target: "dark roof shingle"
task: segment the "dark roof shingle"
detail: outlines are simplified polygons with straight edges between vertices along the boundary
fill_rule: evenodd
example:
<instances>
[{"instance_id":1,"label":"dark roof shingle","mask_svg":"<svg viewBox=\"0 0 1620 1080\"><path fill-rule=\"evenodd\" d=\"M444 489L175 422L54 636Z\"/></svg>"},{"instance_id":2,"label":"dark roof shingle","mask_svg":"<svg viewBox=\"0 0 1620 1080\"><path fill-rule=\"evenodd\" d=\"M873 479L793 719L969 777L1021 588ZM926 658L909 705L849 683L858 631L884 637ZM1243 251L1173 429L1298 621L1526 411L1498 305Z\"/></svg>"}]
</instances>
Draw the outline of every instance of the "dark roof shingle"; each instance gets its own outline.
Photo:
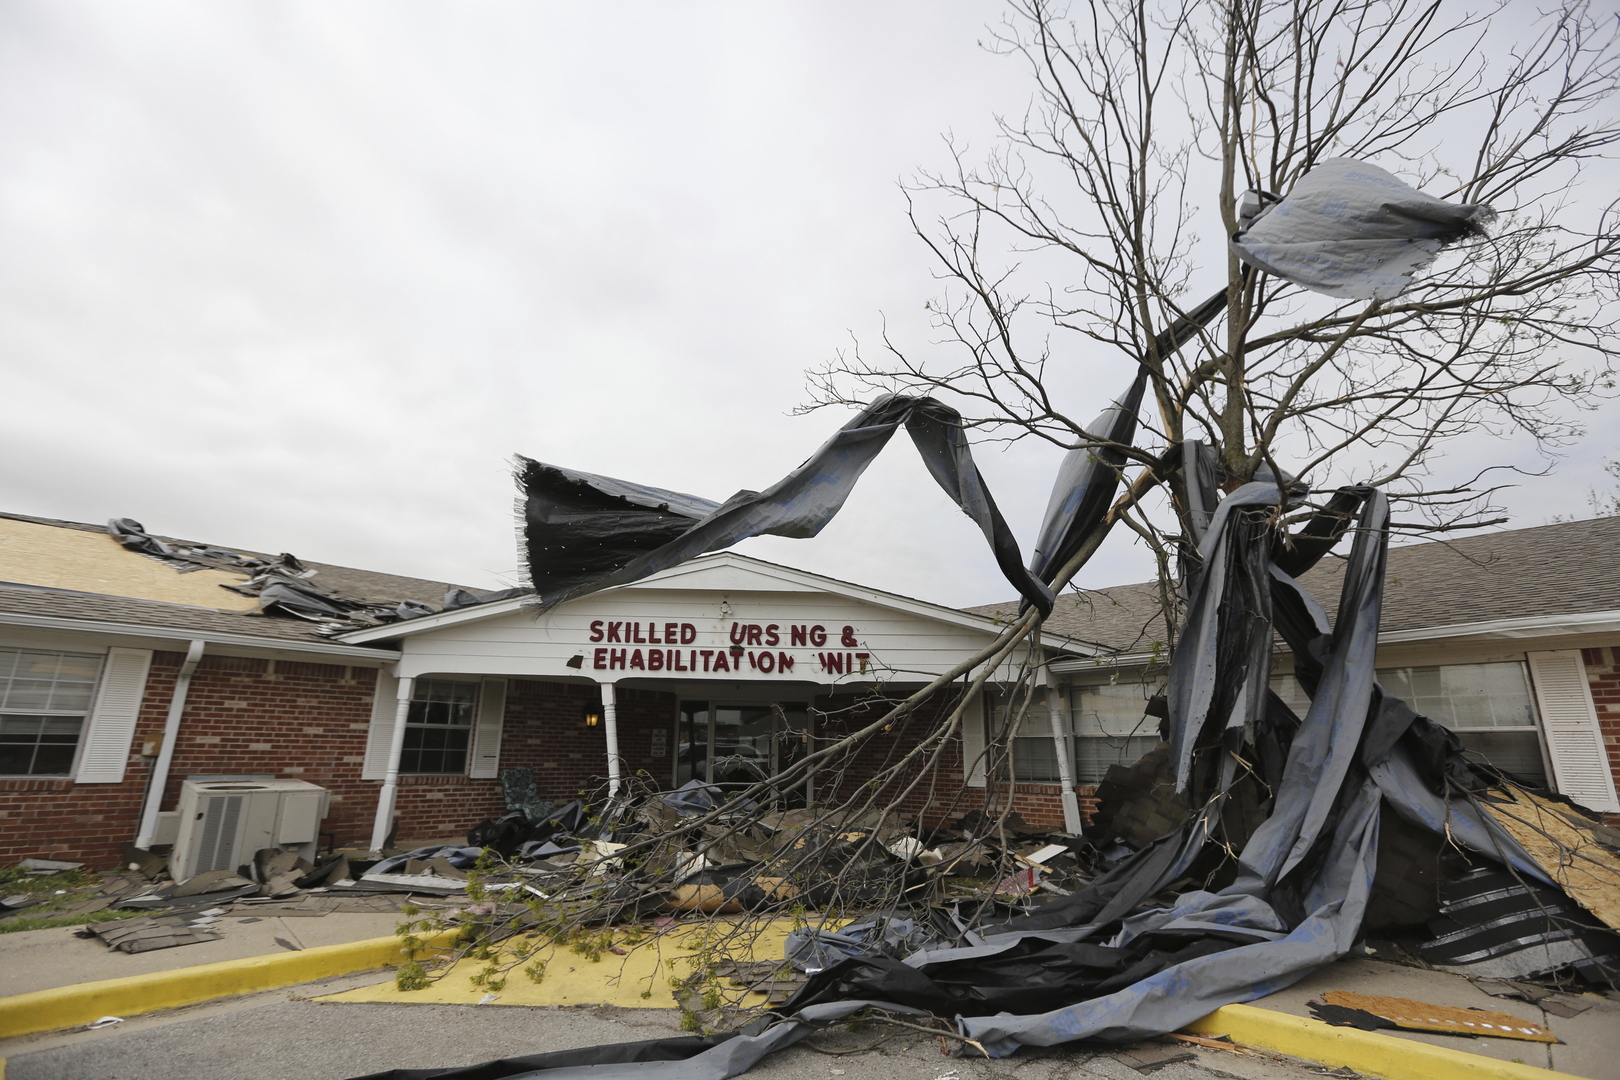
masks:
<instances>
[{"instance_id":1,"label":"dark roof shingle","mask_svg":"<svg viewBox=\"0 0 1620 1080\"><path fill-rule=\"evenodd\" d=\"M1389 552L1381 629L1387 632L1430 628L1503 619L1620 610L1620 515L1394 547ZM1047 625L1054 631L1097 644L1112 652L1143 652L1165 638L1156 583L1147 582L1062 595ZM1336 610L1349 540L1302 578L1302 584L1332 615ZM1006 617L1016 613L1017 601L967 609L978 614Z\"/></svg>"}]
</instances>

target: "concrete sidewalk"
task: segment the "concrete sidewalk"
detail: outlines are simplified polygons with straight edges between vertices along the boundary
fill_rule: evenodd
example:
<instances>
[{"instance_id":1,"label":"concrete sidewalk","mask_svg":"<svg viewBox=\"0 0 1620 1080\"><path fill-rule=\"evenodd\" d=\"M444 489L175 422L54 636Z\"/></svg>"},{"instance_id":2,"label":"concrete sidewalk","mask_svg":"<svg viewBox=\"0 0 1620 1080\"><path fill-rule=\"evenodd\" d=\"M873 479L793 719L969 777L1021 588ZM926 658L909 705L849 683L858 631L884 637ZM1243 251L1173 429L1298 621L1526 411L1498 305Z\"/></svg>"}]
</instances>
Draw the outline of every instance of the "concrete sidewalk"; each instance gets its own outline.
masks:
<instances>
[{"instance_id":1,"label":"concrete sidewalk","mask_svg":"<svg viewBox=\"0 0 1620 1080\"><path fill-rule=\"evenodd\" d=\"M1539 1023L1565 1041L1558 1045L1519 1040L1459 1036L1386 1029L1379 1033L1481 1056L1527 1064L1599 1080L1620 1080L1620 999L1594 993L1560 995L1560 999L1591 1006L1575 1017L1562 1017L1525 1001L1492 997L1462 976L1369 959L1346 959L1324 967L1290 988L1247 1004L1299 1016L1311 1016L1306 1002L1334 990L1418 1000L1429 1004L1503 1012Z\"/></svg>"},{"instance_id":2,"label":"concrete sidewalk","mask_svg":"<svg viewBox=\"0 0 1620 1080\"><path fill-rule=\"evenodd\" d=\"M132 954L113 951L99 940L74 937L74 926L0 934L0 997L90 982L192 967L222 961L243 959L388 936L405 917L396 913L332 913L317 917L237 916L222 918L219 923L220 940Z\"/></svg>"}]
</instances>

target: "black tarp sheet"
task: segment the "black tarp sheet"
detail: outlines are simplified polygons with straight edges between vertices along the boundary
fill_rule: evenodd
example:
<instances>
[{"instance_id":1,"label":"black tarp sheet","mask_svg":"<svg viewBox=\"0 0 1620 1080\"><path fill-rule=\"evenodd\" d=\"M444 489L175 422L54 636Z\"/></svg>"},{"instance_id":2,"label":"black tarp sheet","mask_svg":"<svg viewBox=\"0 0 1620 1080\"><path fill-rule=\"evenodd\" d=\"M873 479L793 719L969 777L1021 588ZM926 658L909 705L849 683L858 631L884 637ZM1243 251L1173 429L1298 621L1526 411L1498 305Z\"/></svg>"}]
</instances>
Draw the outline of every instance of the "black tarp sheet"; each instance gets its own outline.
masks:
<instances>
[{"instance_id":1,"label":"black tarp sheet","mask_svg":"<svg viewBox=\"0 0 1620 1080\"><path fill-rule=\"evenodd\" d=\"M750 536L769 535L804 538L815 536L839 511L864 471L900 427L906 428L932 477L982 530L1004 575L1026 601L1049 614L1054 599L1048 587L1025 567L1019 546L975 466L959 413L931 398L890 395L867 406L794 471L763 492L740 491L724 504L521 459L519 478L525 492L524 533L529 578L544 609L588 592L629 584L708 552L725 549Z\"/></svg>"}]
</instances>

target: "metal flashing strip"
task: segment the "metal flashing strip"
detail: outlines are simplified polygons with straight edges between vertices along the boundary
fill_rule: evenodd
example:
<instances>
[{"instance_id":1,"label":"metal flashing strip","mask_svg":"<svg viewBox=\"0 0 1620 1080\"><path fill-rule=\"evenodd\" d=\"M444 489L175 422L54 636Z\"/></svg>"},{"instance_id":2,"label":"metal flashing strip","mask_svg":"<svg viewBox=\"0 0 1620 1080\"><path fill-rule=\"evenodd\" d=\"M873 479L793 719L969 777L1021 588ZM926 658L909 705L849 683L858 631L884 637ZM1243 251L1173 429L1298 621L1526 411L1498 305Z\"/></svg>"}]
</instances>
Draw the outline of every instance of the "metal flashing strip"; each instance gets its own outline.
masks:
<instances>
[{"instance_id":1,"label":"metal flashing strip","mask_svg":"<svg viewBox=\"0 0 1620 1080\"><path fill-rule=\"evenodd\" d=\"M213 645L310 653L375 661L378 665L396 662L399 655L393 650L291 639L269 638L208 630L178 628L12 613L0 613L0 625L40 629L88 632L167 641L188 641L201 637Z\"/></svg>"}]
</instances>

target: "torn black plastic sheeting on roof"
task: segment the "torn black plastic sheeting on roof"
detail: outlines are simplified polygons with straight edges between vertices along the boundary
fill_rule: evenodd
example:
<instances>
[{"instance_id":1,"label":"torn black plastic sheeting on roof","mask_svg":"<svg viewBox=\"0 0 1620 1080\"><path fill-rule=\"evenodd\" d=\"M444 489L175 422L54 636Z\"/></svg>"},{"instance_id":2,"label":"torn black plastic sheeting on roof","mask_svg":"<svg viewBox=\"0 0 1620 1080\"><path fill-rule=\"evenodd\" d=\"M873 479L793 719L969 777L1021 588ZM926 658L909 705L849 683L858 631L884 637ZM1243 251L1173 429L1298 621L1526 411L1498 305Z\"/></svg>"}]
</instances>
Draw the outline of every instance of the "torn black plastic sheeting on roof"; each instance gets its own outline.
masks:
<instances>
[{"instance_id":1,"label":"torn black plastic sheeting on roof","mask_svg":"<svg viewBox=\"0 0 1620 1080\"><path fill-rule=\"evenodd\" d=\"M530 581L546 609L587 592L629 584L708 552L725 549L750 536L768 535L804 538L816 536L841 508L864 471L902 425L906 428L931 475L983 532L1004 575L1026 601L1049 614L1054 598L1046 584L1025 568L1019 547L974 463L960 414L932 398L888 395L873 403L844 425L805 462L764 492L740 491L720 506L696 497L561 468L522 458L519 478L525 490L524 533Z\"/></svg>"}]
</instances>

